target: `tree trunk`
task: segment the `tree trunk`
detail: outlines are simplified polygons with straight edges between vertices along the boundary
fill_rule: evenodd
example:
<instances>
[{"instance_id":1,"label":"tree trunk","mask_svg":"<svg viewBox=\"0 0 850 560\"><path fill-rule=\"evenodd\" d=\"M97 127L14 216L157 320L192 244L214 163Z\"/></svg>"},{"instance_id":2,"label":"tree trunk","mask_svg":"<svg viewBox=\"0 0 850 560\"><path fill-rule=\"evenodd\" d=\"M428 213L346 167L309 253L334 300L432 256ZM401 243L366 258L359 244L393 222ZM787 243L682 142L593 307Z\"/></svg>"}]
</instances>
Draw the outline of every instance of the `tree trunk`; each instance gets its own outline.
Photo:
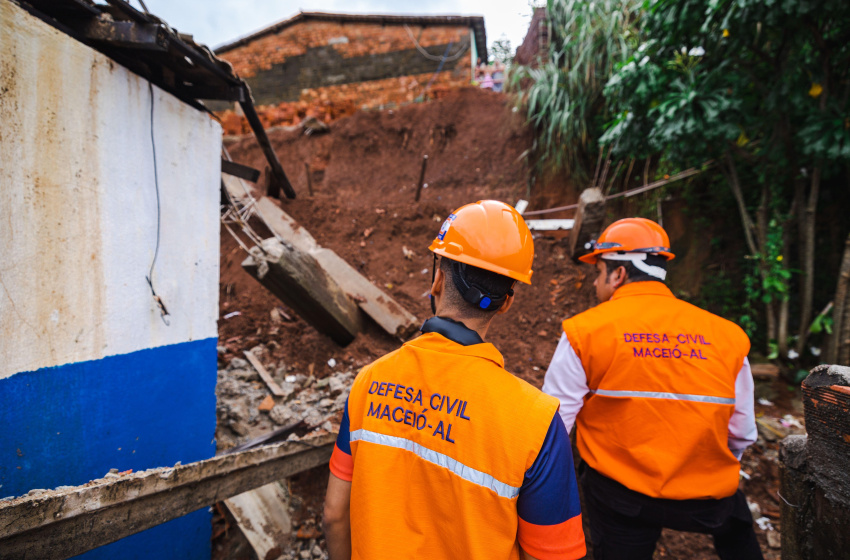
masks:
<instances>
[{"instance_id":1,"label":"tree trunk","mask_svg":"<svg viewBox=\"0 0 850 560\"><path fill-rule=\"evenodd\" d=\"M747 210L734 161L730 151L727 150L724 154L724 158L725 166L722 162L720 167L730 186L736 199L748 247L752 256L757 256L759 252L758 248L753 237L754 223Z\"/></svg>"},{"instance_id":2,"label":"tree trunk","mask_svg":"<svg viewBox=\"0 0 850 560\"><path fill-rule=\"evenodd\" d=\"M821 168L816 166L813 172L811 186L805 211L805 218L803 235L804 243L803 252L800 256L803 278L803 287L801 295L801 312L799 329L799 335L796 346L797 352L802 355L809 334L812 312L814 285L814 265L816 213L821 177Z\"/></svg>"},{"instance_id":3,"label":"tree trunk","mask_svg":"<svg viewBox=\"0 0 850 560\"><path fill-rule=\"evenodd\" d=\"M762 187L761 201L756 213L756 237L759 248L758 261L758 267L762 281L767 277L766 252L768 232L769 192L766 182ZM775 298L771 302L766 303L767 335L768 345L771 340L777 341L777 349L779 357L784 358L787 354L787 344L786 339L780 337L780 331L788 329L781 324L781 309L778 313L779 303Z\"/></svg>"},{"instance_id":4,"label":"tree trunk","mask_svg":"<svg viewBox=\"0 0 850 560\"><path fill-rule=\"evenodd\" d=\"M766 212L767 208L767 186L763 187L762 199L757 216L758 226L754 223L747 209L734 160L731 152L727 149L719 166L736 199L745 237L751 256L757 259L759 275L763 281L766 277L763 256L767 232ZM776 339L777 333L777 318L772 303L765 304L766 315L768 344L771 339ZM758 236L753 237L754 231ZM766 351L769 355L769 347Z\"/></svg>"},{"instance_id":5,"label":"tree trunk","mask_svg":"<svg viewBox=\"0 0 850 560\"><path fill-rule=\"evenodd\" d=\"M827 358L827 364L850 365L850 234L846 242L842 262L839 273L835 298L835 306L833 312L833 335Z\"/></svg>"}]
</instances>

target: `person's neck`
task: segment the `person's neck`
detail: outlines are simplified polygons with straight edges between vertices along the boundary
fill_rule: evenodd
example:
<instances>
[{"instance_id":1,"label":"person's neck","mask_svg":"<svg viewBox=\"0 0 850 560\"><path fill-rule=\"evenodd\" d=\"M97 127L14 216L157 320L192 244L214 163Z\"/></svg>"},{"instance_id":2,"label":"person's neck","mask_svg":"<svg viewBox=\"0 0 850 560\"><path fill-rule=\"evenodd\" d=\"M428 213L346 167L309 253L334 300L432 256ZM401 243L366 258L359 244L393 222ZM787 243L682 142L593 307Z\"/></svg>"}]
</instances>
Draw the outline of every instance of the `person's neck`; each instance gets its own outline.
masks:
<instances>
[{"instance_id":1,"label":"person's neck","mask_svg":"<svg viewBox=\"0 0 850 560\"><path fill-rule=\"evenodd\" d=\"M437 316L455 321L461 323L468 328L476 332L480 336L482 340L486 340L486 334L489 328L492 319L463 318L450 311L446 311L444 312L438 312Z\"/></svg>"}]
</instances>

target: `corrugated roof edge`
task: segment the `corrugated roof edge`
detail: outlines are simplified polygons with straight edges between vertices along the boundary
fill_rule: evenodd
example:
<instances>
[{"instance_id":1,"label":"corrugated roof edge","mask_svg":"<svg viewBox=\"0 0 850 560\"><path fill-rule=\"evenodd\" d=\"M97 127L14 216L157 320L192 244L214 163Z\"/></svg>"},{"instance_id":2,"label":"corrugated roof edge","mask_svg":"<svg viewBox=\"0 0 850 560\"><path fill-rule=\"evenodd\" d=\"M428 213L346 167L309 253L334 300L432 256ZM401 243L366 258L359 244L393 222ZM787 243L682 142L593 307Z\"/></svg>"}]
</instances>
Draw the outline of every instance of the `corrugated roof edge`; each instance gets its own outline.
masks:
<instances>
[{"instance_id":1,"label":"corrugated roof edge","mask_svg":"<svg viewBox=\"0 0 850 560\"><path fill-rule=\"evenodd\" d=\"M324 21L336 21L354 23L374 23L385 25L415 24L420 25L456 25L474 28L477 52L485 58L487 54L486 30L483 16L443 15L403 15L353 14L318 12L300 12L294 16L278 22L215 48L214 52L218 55L247 44L262 37L279 32L286 28L309 19Z\"/></svg>"}]
</instances>

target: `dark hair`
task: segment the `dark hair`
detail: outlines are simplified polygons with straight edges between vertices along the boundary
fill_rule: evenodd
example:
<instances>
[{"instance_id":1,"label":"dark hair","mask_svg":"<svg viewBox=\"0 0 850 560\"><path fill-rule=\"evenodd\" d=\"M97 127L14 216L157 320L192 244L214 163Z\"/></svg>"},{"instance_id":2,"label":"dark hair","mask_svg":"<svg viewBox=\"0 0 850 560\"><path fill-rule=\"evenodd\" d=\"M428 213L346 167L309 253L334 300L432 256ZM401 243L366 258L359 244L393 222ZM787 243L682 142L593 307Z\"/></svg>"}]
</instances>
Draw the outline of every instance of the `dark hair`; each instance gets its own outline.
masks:
<instances>
[{"instance_id":1,"label":"dark hair","mask_svg":"<svg viewBox=\"0 0 850 560\"><path fill-rule=\"evenodd\" d=\"M481 309L466 301L455 284L453 275L455 271L450 259L443 257L440 261L440 268L445 276L443 296L448 304L463 318L474 318L478 319L491 317L501 306L488 310ZM470 265L465 265L465 278L467 282L478 288L483 292L499 298L504 297L514 285L515 281L511 278Z\"/></svg>"},{"instance_id":2,"label":"dark hair","mask_svg":"<svg viewBox=\"0 0 850 560\"><path fill-rule=\"evenodd\" d=\"M647 274L639 269L630 261L611 261L601 258L606 270L606 276L620 266L624 267L628 278L632 282L655 281L664 283L664 280ZM664 256L652 254L648 254L644 262L648 265L658 267L665 270L667 269L667 260Z\"/></svg>"}]
</instances>

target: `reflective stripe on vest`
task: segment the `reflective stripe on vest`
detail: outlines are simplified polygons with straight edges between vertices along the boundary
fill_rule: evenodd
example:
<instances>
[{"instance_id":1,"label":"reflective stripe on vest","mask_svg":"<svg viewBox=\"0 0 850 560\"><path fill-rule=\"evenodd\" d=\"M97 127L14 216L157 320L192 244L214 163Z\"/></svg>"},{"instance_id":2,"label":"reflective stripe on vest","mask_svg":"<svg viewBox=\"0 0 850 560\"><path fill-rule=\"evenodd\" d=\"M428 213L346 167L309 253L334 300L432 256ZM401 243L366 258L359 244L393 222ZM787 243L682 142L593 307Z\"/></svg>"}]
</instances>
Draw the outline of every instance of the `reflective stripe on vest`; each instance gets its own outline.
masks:
<instances>
[{"instance_id":1,"label":"reflective stripe on vest","mask_svg":"<svg viewBox=\"0 0 850 560\"><path fill-rule=\"evenodd\" d=\"M409 451L424 460L444 468L466 481L490 489L500 497L512 499L518 496L520 488L509 485L499 481L490 475L472 468L444 454L436 452L408 439L379 433L363 429L350 432L350 442L362 441Z\"/></svg>"},{"instance_id":2,"label":"reflective stripe on vest","mask_svg":"<svg viewBox=\"0 0 850 560\"><path fill-rule=\"evenodd\" d=\"M686 394L663 392L639 391L611 390L597 389L588 392L602 396L629 398L641 398L666 399L728 405L734 405L736 401L732 398L719 397L702 395Z\"/></svg>"}]
</instances>

